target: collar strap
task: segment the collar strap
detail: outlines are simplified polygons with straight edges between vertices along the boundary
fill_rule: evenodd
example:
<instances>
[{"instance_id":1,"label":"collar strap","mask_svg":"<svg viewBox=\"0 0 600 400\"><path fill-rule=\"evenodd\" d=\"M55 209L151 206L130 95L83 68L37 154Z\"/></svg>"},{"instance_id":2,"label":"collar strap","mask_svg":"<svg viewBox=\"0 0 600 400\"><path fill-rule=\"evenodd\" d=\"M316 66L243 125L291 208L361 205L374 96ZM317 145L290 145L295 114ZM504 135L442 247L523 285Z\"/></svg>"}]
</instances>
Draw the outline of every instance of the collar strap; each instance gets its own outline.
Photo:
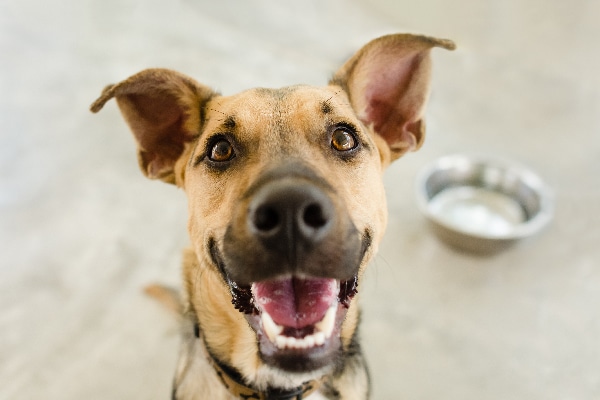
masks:
<instances>
[{"instance_id":1,"label":"collar strap","mask_svg":"<svg viewBox=\"0 0 600 400\"><path fill-rule=\"evenodd\" d=\"M259 391L243 383L243 379L240 373L230 367L219 362L210 352L205 344L206 351L208 360L214 369L222 383L230 393L240 399L247 400L303 400L316 391L320 386L323 380L314 380L304 383L296 388L285 390L273 388L269 388L265 391ZM200 339L200 330L198 324L194 324L194 332L196 337Z\"/></svg>"}]
</instances>

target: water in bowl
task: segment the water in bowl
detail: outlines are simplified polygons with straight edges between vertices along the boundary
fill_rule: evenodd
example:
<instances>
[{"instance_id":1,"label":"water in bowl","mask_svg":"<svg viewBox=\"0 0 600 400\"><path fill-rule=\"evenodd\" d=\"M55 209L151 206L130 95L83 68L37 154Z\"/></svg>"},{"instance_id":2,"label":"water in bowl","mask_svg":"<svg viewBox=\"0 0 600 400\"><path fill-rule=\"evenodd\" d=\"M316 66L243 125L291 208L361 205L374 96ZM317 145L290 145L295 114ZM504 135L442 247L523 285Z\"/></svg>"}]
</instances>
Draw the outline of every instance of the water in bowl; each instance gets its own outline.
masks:
<instances>
[{"instance_id":1,"label":"water in bowl","mask_svg":"<svg viewBox=\"0 0 600 400\"><path fill-rule=\"evenodd\" d=\"M466 186L448 188L435 195L430 201L430 211L446 224L464 232L483 236L500 237L510 234L516 225L523 223L527 218L525 212L519 202L507 195L490 189Z\"/></svg>"}]
</instances>

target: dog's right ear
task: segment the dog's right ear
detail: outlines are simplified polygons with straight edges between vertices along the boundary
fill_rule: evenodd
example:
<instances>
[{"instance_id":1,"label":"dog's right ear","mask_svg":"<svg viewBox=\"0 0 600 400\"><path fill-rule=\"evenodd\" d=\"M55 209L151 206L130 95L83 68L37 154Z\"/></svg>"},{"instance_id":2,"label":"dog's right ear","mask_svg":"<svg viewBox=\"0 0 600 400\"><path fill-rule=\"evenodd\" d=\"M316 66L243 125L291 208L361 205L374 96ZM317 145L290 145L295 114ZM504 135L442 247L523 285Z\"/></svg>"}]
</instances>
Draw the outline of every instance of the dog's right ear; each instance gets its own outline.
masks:
<instances>
[{"instance_id":1,"label":"dog's right ear","mask_svg":"<svg viewBox=\"0 0 600 400\"><path fill-rule=\"evenodd\" d=\"M115 97L123 116L133 133L138 144L138 158L141 169L147 177L162 180L169 183L176 183L175 164L185 150L187 144L193 141L200 132L202 121L202 111L207 101L217 94L209 88L199 84L191 78L177 72L165 69L147 69L117 84L106 87L101 95L91 106L91 112L98 112L108 100Z\"/></svg>"}]
</instances>

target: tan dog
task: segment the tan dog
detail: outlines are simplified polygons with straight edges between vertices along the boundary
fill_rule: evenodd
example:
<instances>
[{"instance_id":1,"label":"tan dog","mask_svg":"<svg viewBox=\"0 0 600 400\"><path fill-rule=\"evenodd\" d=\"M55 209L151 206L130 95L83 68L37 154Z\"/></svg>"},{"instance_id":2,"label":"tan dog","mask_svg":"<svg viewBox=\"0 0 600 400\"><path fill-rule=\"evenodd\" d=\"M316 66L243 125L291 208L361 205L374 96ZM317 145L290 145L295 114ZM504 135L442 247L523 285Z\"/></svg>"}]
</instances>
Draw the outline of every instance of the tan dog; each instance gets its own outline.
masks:
<instances>
[{"instance_id":1,"label":"tan dog","mask_svg":"<svg viewBox=\"0 0 600 400\"><path fill-rule=\"evenodd\" d=\"M382 37L369 43L341 67L327 87L293 86L280 89L252 89L227 98L177 72L157 68L143 71L116 85L107 87L91 109L96 113L114 96L139 145L139 163L146 176L173 183L185 190L189 201L189 232L193 248L185 252L183 271L185 285L183 345L174 383L173 399L365 399L369 397L369 377L357 339L358 308L356 298L358 284L384 233L387 217L386 203L381 177L384 168L407 151L419 149L424 139L423 111L428 95L430 68L429 50L435 46L454 49L452 41L402 34Z\"/></svg>"}]
</instances>

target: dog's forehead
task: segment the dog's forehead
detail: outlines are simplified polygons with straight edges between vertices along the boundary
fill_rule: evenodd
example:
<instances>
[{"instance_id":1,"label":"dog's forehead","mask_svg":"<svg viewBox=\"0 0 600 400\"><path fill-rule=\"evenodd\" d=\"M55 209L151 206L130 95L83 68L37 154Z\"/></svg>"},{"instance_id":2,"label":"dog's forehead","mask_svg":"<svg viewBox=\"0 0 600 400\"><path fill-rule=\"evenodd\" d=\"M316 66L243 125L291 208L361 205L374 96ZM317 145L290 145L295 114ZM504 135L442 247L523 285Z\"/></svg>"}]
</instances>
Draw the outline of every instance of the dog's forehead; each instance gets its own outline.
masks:
<instances>
[{"instance_id":1,"label":"dog's forehead","mask_svg":"<svg viewBox=\"0 0 600 400\"><path fill-rule=\"evenodd\" d=\"M306 123L313 119L317 121L334 114L352 116L353 112L346 95L341 89L332 86L324 87L317 87L305 85L296 85L276 89L264 88L258 88L250 89L232 96L215 98L209 105L208 110L209 120L226 121L231 125L236 124L253 124L280 123L284 121L289 124L295 121Z\"/></svg>"}]
</instances>

